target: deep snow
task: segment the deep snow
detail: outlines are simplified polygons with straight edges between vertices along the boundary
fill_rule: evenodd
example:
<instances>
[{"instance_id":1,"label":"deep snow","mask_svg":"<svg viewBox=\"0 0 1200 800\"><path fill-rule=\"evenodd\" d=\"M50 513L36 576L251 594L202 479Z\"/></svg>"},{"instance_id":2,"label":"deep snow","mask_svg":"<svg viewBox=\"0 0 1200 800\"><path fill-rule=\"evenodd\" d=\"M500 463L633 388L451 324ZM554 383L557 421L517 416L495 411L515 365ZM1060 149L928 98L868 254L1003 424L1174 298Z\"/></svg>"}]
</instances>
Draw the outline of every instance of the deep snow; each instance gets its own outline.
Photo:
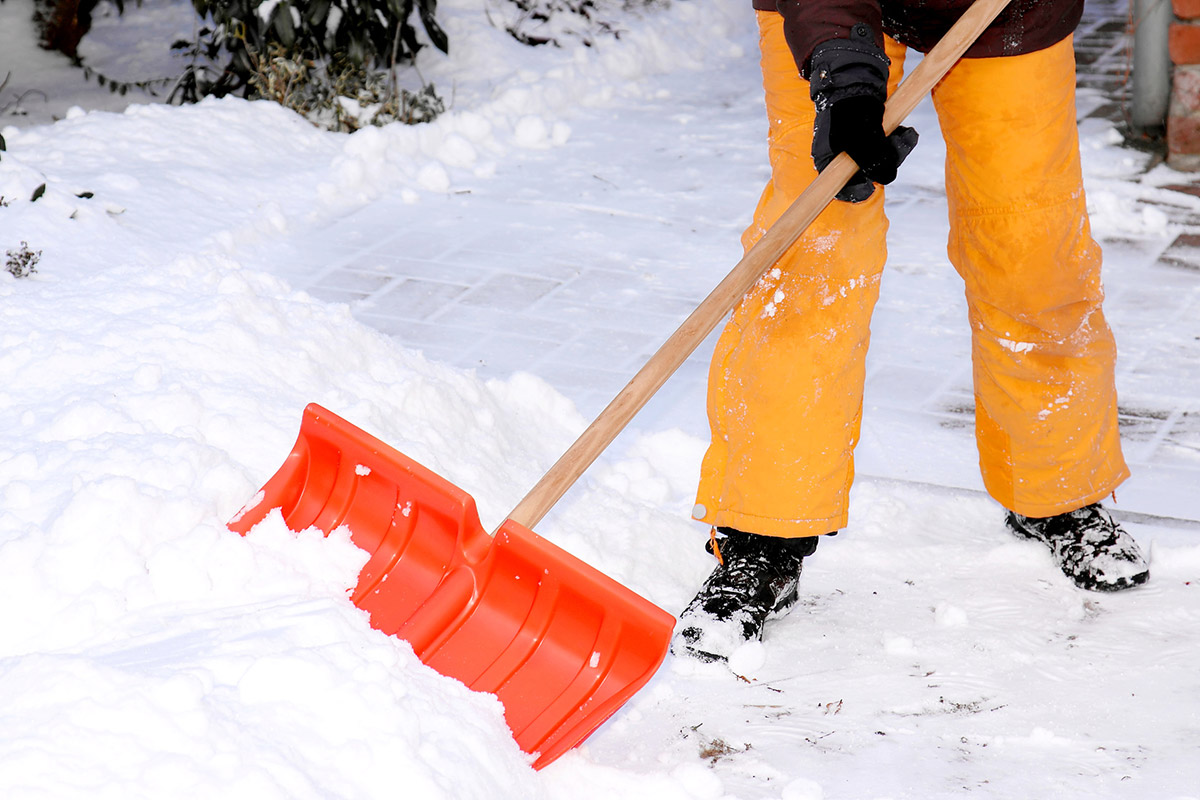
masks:
<instances>
[{"instance_id":1,"label":"deep snow","mask_svg":"<svg viewBox=\"0 0 1200 800\"><path fill-rule=\"evenodd\" d=\"M1116 597L1073 590L1039 547L1007 536L996 507L956 474L949 488L873 476L857 484L851 527L808 562L797 611L772 627L764 650L741 664L744 675L672 659L641 694L580 749L536 774L509 738L496 703L424 668L403 642L377 634L344 598L363 557L343 536L291 535L275 517L243 540L223 527L288 453L304 403L317 400L471 492L487 526L494 525L584 427L588 417L545 380L526 372L488 378L428 358L305 290L286 253L364 207L398 208L435 241L484 222L502 231L544 205L593 202L578 184L594 163L647 166L615 200L631 216L722 221L628 240L618 216L591 215L591 238L549 240L582 261L620 247L647 257L633 266L690 288L711 286L736 258L736 239L764 175L751 17L742 0L688 0L629 23L626 35L590 48L523 48L490 27L477 1L440 3L453 57L425 54L424 75L455 92L452 111L433 125L328 135L274 105L229 99L180 108L146 105L98 111L44 109L2 130L9 150L0 155L0 248L41 250L37 273L21 280L0 271L0 679L0 792L4 797L559 798L1199 797L1200 544L1196 527L1143 518L1129 527L1154 557L1151 585ZM701 530L688 520L703 431L661 413L637 424L537 529L670 611L679 611L709 569ZM1150 367L1123 375L1130 397L1178 409L1197 398L1195 322L1154 326L1156 291L1196 298L1195 278L1184 274L1154 287L1141 265L1163 249L1178 228L1153 200L1159 185L1180 180L1121 147L1112 130L1092 119L1083 129L1094 228L1108 248L1110 276L1130 299L1114 316L1131 351L1168 359L1169 386ZM947 334L958 301L945 257L936 124L927 106L916 112L923 142L889 200L895 208L892 265L876 327L877 387L918 392L918 380L961 370L961 340ZM880 477L897 450L908 450L918 477L963 471L964 436L920 428L876 388L864 437L863 472ZM1183 468L1122 492L1134 510L1196 520L1194 438L1180 449ZM23 43L20 0L0 4L2 63L38 64L49 94L71 74ZM725 110L729 127L682 154L661 138L668 124L705 124ZM91 48L99 61L130 51L111 44L135 12L103 23ZM147 2L153 27L182 24L177 2Z\"/></svg>"}]
</instances>

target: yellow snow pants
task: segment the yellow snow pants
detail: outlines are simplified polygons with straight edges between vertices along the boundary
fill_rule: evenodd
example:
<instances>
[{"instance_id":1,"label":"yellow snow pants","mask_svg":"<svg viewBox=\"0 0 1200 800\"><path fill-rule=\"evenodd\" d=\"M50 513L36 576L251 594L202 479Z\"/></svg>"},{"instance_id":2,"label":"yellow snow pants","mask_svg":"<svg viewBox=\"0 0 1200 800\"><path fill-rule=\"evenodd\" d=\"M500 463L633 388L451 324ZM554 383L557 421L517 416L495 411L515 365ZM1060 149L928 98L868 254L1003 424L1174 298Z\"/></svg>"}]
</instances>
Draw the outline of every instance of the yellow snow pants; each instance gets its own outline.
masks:
<instances>
[{"instance_id":1,"label":"yellow snow pants","mask_svg":"<svg viewBox=\"0 0 1200 800\"><path fill-rule=\"evenodd\" d=\"M945 175L950 217L949 258L964 281L972 336L976 437L985 487L1002 506L1028 516L1052 516L1107 497L1129 475L1119 444L1114 380L1115 344L1101 311L1100 248L1091 236L1082 185L1075 106L1075 63L1071 38L1050 48L1023 56L961 60L932 93L947 148ZM694 517L710 524L776 536L818 536L845 527L860 424L870 321L886 256L886 227L882 186L858 205L835 200L736 308L718 342L709 372L708 409L712 438L703 463ZM779 14L758 12L772 173L742 243L749 248L817 175L810 155L814 108L785 41ZM889 39L890 91L899 83L905 48Z\"/></svg>"}]
</instances>

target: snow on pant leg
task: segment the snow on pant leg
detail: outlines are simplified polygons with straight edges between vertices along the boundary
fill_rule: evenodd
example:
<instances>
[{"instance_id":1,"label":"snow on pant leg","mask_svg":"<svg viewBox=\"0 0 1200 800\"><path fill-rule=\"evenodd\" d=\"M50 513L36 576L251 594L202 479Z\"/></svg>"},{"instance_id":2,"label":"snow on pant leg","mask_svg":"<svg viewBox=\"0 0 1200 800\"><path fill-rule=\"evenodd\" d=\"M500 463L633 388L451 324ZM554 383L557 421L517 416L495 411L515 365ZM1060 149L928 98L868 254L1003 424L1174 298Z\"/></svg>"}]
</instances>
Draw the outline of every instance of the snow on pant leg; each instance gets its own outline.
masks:
<instances>
[{"instance_id":1,"label":"snow on pant leg","mask_svg":"<svg viewBox=\"0 0 1200 800\"><path fill-rule=\"evenodd\" d=\"M1114 380L1115 342L1102 313L1101 251L1091 236L1082 183L1074 96L1076 73L1071 38L1048 49L1019 57L962 60L934 90L934 101L947 145L946 177L951 226L949 256L965 282L973 340L976 430L982 475L989 493L1004 507L1025 515L1043 517L1071 510L1109 495L1129 474L1120 449Z\"/></svg>"},{"instance_id":2,"label":"snow on pant leg","mask_svg":"<svg viewBox=\"0 0 1200 800\"><path fill-rule=\"evenodd\" d=\"M709 372L708 411L712 437L703 465L694 517L709 523L755 533L782 536L808 536L828 533L845 526L853 470L852 451L858 439L870 315L876 301L886 252L883 192L879 187L870 199L858 205L835 201L739 304L719 339ZM773 172L742 242L749 249L817 175L811 157L814 106L784 39L780 15L759 12L760 40L769 127L769 156ZM902 68L903 48L890 42L894 87Z\"/></svg>"}]
</instances>

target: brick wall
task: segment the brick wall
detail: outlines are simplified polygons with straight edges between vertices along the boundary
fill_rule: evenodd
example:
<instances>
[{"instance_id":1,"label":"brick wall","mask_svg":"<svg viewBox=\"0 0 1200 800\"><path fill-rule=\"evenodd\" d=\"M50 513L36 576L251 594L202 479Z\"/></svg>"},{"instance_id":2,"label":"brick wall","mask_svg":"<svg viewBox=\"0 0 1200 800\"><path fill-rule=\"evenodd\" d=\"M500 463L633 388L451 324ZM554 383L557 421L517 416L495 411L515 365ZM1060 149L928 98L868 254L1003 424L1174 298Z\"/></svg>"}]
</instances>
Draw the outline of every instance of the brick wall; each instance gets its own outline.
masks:
<instances>
[{"instance_id":1,"label":"brick wall","mask_svg":"<svg viewBox=\"0 0 1200 800\"><path fill-rule=\"evenodd\" d=\"M1170 25L1168 33L1168 50L1174 67L1171 97L1168 113L1167 130L1168 163L1175 168L1185 170L1200 170L1200 0L1171 0L1177 20Z\"/></svg>"}]
</instances>

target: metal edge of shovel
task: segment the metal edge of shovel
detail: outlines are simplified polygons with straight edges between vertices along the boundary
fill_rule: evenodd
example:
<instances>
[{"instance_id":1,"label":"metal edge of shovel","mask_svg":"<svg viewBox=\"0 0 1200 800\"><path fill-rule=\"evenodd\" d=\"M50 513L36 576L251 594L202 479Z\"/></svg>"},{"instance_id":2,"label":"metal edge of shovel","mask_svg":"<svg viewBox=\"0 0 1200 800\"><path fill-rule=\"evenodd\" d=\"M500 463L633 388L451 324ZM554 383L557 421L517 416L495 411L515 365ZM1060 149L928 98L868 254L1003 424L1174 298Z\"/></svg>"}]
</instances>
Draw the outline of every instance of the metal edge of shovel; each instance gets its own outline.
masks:
<instances>
[{"instance_id":1,"label":"metal edge of shovel","mask_svg":"<svg viewBox=\"0 0 1200 800\"><path fill-rule=\"evenodd\" d=\"M649 360L514 509L492 537L483 531L472 496L359 428L313 403L306 409L296 444L280 469L228 525L243 535L277 507L291 530L349 528L353 542L371 554L350 599L370 614L372 627L408 640L421 661L475 690L495 693L505 708L505 718L520 748L535 755L534 768L542 768L582 741L650 680L666 657L675 617L539 536L531 530L755 283L807 229L858 168L844 152L833 160ZM976 0L898 88L885 107L884 130L890 133L908 115L1010 1Z\"/></svg>"}]
</instances>

